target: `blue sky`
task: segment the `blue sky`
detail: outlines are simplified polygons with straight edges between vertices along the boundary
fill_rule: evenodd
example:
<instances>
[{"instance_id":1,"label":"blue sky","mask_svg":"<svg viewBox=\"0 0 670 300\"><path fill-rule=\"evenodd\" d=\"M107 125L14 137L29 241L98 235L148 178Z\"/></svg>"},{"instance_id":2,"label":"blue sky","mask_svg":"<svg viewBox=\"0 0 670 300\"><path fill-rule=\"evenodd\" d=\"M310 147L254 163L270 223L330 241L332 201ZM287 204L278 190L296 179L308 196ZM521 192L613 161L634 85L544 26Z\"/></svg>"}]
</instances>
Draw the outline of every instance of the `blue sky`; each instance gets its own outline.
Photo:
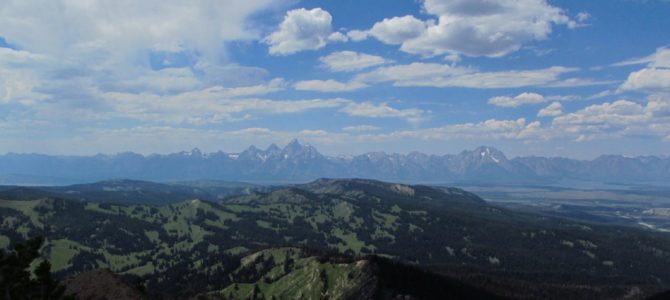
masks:
<instances>
[{"instance_id":1,"label":"blue sky","mask_svg":"<svg viewBox=\"0 0 670 300\"><path fill-rule=\"evenodd\" d=\"M56 154L88 154L133 151L143 153L169 153L197 147L205 151L239 151L253 144L262 148L274 142L281 145L294 138L313 144L325 154L358 154L366 151L452 153L482 145L496 146L510 156L533 155L591 158L601 154L647 155L670 155L670 2L619 0L604 1L482 0L362 1L283 1L261 0L233 1L51 1L47 4L35 1L4 0L0 5L0 152L32 152Z\"/></svg>"}]
</instances>

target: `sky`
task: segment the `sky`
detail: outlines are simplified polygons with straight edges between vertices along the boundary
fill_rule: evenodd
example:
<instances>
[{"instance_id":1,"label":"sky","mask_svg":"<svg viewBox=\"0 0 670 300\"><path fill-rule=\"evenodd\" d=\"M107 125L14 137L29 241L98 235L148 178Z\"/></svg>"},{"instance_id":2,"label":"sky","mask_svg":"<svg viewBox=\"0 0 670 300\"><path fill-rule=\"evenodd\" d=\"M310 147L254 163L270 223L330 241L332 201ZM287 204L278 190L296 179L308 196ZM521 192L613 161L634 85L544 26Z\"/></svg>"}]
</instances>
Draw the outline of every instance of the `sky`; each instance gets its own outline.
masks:
<instances>
[{"instance_id":1,"label":"sky","mask_svg":"<svg viewBox=\"0 0 670 300\"><path fill-rule=\"evenodd\" d=\"M482 145L497 147L511 157L528 155L557 156L587 159L603 154L640 155L670 155L670 17L670 0L372 0L368 1L222 0L183 1L83 0L0 0L0 152L85 155L131 151L145 154L178 152L196 147L206 152L238 152L253 144L262 148L274 143L282 145L295 138L315 146L324 154L358 154L370 151L407 153L414 150L432 154L456 153Z\"/></svg>"}]
</instances>

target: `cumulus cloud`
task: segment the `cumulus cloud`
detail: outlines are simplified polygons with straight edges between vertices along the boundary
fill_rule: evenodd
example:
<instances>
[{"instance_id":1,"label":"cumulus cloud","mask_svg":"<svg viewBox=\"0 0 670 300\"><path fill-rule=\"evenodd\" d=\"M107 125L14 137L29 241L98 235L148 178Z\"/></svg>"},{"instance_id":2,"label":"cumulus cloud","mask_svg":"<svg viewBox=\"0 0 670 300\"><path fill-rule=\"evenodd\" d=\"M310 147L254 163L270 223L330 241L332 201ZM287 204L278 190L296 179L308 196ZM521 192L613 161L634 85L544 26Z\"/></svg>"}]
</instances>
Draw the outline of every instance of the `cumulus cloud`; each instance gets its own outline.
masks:
<instances>
[{"instance_id":1,"label":"cumulus cloud","mask_svg":"<svg viewBox=\"0 0 670 300\"><path fill-rule=\"evenodd\" d=\"M334 80L307 80L303 81L299 81L294 84L294 88L297 90L304 91L332 92L348 92L357 90L362 89L369 86L365 83L353 81L347 82L342 82Z\"/></svg>"},{"instance_id":2,"label":"cumulus cloud","mask_svg":"<svg viewBox=\"0 0 670 300\"><path fill-rule=\"evenodd\" d=\"M408 16L388 18L374 24L372 28L368 32L368 34L385 43L390 44L401 44L407 40L416 38L424 32L426 28L426 24L422 21L410 15L406 15Z\"/></svg>"},{"instance_id":3,"label":"cumulus cloud","mask_svg":"<svg viewBox=\"0 0 670 300\"><path fill-rule=\"evenodd\" d=\"M577 141L585 141L597 139L616 138L627 136L651 136L664 138L670 135L670 99L659 96L650 98L646 105L622 99L612 102L591 105L571 113L563 113L561 103L555 102L545 108L548 117L554 117L549 126L544 126L538 121L529 122L524 118L513 120L505 120L491 119L484 121L445 125L440 127L424 128L412 130L404 130L369 136L374 140L403 140L409 138L428 140L473 139L539 140L560 139L571 139Z\"/></svg>"},{"instance_id":4,"label":"cumulus cloud","mask_svg":"<svg viewBox=\"0 0 670 300\"><path fill-rule=\"evenodd\" d=\"M309 10L302 8L288 11L278 29L267 37L265 41L269 46L269 53L273 55L287 55L306 50L314 50L322 48L330 41L347 41L345 35L332 32L332 17L330 13L320 8L316 8Z\"/></svg>"},{"instance_id":5,"label":"cumulus cloud","mask_svg":"<svg viewBox=\"0 0 670 300\"><path fill-rule=\"evenodd\" d=\"M540 117L555 117L560 115L564 112L562 110L563 108L560 102L554 102L539 111L537 116Z\"/></svg>"},{"instance_id":6,"label":"cumulus cloud","mask_svg":"<svg viewBox=\"0 0 670 300\"><path fill-rule=\"evenodd\" d=\"M649 93L670 92L670 49L666 48L658 48L655 53L645 57L631 59L614 64L614 66L622 66L646 64L645 68L630 73L624 83L619 86L616 92L635 91L640 91Z\"/></svg>"},{"instance_id":7,"label":"cumulus cloud","mask_svg":"<svg viewBox=\"0 0 670 300\"><path fill-rule=\"evenodd\" d=\"M577 141L586 141L595 139L614 138L620 138L624 136L652 136L664 138L670 135L670 100L659 96L650 98L646 105L640 104L627 100L621 100L591 105L571 113L563 114L561 104L556 101L544 109L547 113L546 117L554 117L549 126L544 126L538 121L529 122L524 118L513 120L506 120L490 119L485 121L454 124L437 127L403 130L386 133L364 135L371 141L382 141L416 139L434 141L438 140L471 139L541 140L558 139L571 139Z\"/></svg>"},{"instance_id":8,"label":"cumulus cloud","mask_svg":"<svg viewBox=\"0 0 670 300\"><path fill-rule=\"evenodd\" d=\"M665 98L661 96L652 96L647 105L645 109L646 113L651 114L651 116L661 118L670 118L670 98ZM667 129L670 131L670 128Z\"/></svg>"},{"instance_id":9,"label":"cumulus cloud","mask_svg":"<svg viewBox=\"0 0 670 300\"><path fill-rule=\"evenodd\" d=\"M328 37L328 41L336 43L337 42L347 42L349 38L344 34L340 32L332 32Z\"/></svg>"},{"instance_id":10,"label":"cumulus cloud","mask_svg":"<svg viewBox=\"0 0 670 300\"><path fill-rule=\"evenodd\" d=\"M350 51L342 51L338 52L334 52L326 56L319 58L324 67L332 71L341 72L348 72L355 71L382 64L383 64L387 61L383 57Z\"/></svg>"},{"instance_id":11,"label":"cumulus cloud","mask_svg":"<svg viewBox=\"0 0 670 300\"><path fill-rule=\"evenodd\" d=\"M368 38L368 33L367 31L357 30L352 30L348 32L347 33L347 37L351 40L356 42L364 40Z\"/></svg>"},{"instance_id":12,"label":"cumulus cloud","mask_svg":"<svg viewBox=\"0 0 670 300\"><path fill-rule=\"evenodd\" d=\"M670 133L670 119L661 112L667 109L662 99L652 99L645 105L623 99L612 102L592 105L571 113L565 114L554 118L551 128L556 136L564 136L573 138L579 141L585 141L600 138L619 138L625 136L659 136L664 137Z\"/></svg>"},{"instance_id":13,"label":"cumulus cloud","mask_svg":"<svg viewBox=\"0 0 670 300\"><path fill-rule=\"evenodd\" d=\"M653 92L670 91L670 69L652 68L646 68L630 73L625 82L619 87L619 91L629 91L636 90L648 92Z\"/></svg>"},{"instance_id":14,"label":"cumulus cloud","mask_svg":"<svg viewBox=\"0 0 670 300\"><path fill-rule=\"evenodd\" d=\"M626 100L618 100L611 103L606 102L601 104L592 105L573 113L560 117L554 119L554 124L562 125L575 124L589 124L593 125L604 124L618 124L623 125L631 123L635 123L647 119L644 113L644 107L634 102Z\"/></svg>"},{"instance_id":15,"label":"cumulus cloud","mask_svg":"<svg viewBox=\"0 0 670 300\"><path fill-rule=\"evenodd\" d=\"M500 57L520 49L523 44L531 41L547 39L555 25L565 25L571 28L579 27L580 23L589 18L587 13L577 14L577 21L570 19L561 8L550 5L546 0L503 0L499 1L479 0L459 0L453 1L423 0L423 8L427 14L437 17L437 19L424 21L411 16L388 18L376 23L367 33L386 44L399 44L401 50L410 53L430 56L448 53L455 53L476 56Z\"/></svg>"}]
</instances>

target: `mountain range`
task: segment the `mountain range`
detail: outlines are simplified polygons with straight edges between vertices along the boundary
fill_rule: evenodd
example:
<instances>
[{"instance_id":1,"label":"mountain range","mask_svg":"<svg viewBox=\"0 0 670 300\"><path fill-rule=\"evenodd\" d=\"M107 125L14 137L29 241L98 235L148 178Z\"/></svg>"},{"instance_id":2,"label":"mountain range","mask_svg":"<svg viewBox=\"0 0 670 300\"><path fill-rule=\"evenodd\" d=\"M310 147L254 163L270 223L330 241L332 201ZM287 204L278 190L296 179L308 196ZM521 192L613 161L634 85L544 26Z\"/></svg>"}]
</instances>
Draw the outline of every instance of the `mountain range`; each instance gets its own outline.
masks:
<instances>
[{"instance_id":1,"label":"mountain range","mask_svg":"<svg viewBox=\"0 0 670 300\"><path fill-rule=\"evenodd\" d=\"M670 181L670 156L649 156L627 157L619 155L603 155L591 160L580 160L558 157L527 156L510 159L503 153L493 147L484 146L454 155L432 155L416 152L405 154L373 152L352 156L323 156L315 147L293 140L282 149L274 144L263 150L253 146L239 153L216 152L204 153L197 149L164 155L154 154L148 156L130 152L108 155L100 154L93 156L59 156L39 154L22 154L10 153L0 156L0 184L71 184L118 178L159 181L176 181L206 179L258 182L304 182L324 177L335 178L364 178L393 181L414 182L464 182L494 184L525 183L550 183L570 180L627 183L660 183Z\"/></svg>"}]
</instances>

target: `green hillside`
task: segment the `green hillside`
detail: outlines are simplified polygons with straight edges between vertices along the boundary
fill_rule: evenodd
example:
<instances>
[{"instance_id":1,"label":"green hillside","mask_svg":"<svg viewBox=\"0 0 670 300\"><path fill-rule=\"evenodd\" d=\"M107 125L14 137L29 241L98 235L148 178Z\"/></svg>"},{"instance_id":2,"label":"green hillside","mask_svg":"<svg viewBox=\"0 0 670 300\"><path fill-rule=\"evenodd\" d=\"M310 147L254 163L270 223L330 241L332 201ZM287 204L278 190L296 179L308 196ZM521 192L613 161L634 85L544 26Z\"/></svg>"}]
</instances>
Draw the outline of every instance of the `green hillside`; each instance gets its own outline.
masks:
<instances>
[{"instance_id":1,"label":"green hillside","mask_svg":"<svg viewBox=\"0 0 670 300\"><path fill-rule=\"evenodd\" d=\"M310 184L228 198L216 203L192 199L164 206L112 204L54 198L42 198L31 200L0 200L0 248L40 234L47 239L41 256L51 261L54 271L63 276L103 267L117 273L142 277L148 289L176 295L191 295L208 291L228 291L231 281L224 276L240 267L239 256L268 247L289 245L319 249L330 248L351 255L375 254L430 268L434 271L474 280L483 286L511 294L537 293L538 289L577 290L586 295L622 295L629 292L646 293L662 289L670 280L670 240L666 235L632 228L597 225L520 213L488 205L476 196L461 190L392 184L366 180L321 180ZM339 269L313 265L305 259L303 272L325 272L327 276L338 276ZM287 284L303 275L298 272L276 284ZM260 282L259 289L271 291L275 285ZM241 293L248 289L250 283L237 285ZM324 288L315 282L313 290Z\"/></svg>"},{"instance_id":2,"label":"green hillside","mask_svg":"<svg viewBox=\"0 0 670 300\"><path fill-rule=\"evenodd\" d=\"M206 297L215 298L220 297L226 299L395 299L399 297L409 297L423 299L438 299L467 297L481 299L496 299L500 298L453 280L409 266L396 263L389 260L377 257L354 258L338 254L294 248L278 248L259 251L242 258L240 266L229 275L237 281L221 290L206 293Z\"/></svg>"}]
</instances>

